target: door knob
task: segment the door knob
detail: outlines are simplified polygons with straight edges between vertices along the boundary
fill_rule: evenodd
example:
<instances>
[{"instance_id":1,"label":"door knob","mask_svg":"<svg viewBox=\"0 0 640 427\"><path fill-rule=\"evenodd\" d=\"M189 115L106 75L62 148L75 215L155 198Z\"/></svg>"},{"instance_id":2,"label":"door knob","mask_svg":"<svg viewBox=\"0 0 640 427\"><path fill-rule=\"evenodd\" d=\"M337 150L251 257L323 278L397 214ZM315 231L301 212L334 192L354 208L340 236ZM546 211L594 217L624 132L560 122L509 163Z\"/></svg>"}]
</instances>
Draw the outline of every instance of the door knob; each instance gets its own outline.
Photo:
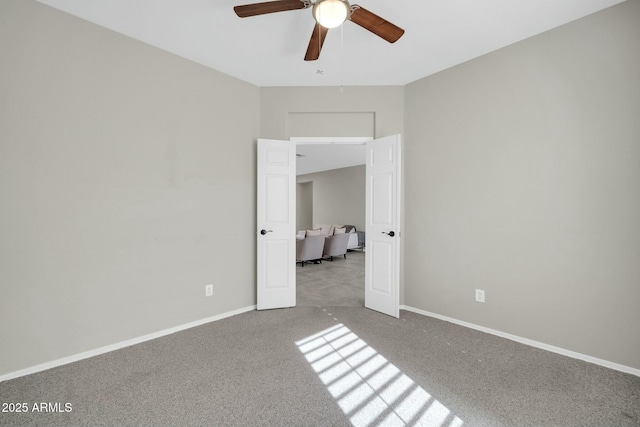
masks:
<instances>
[{"instance_id":1,"label":"door knob","mask_svg":"<svg viewBox=\"0 0 640 427\"><path fill-rule=\"evenodd\" d=\"M268 233L274 231L272 230L268 230L262 229L260 232L261 235L266 235Z\"/></svg>"},{"instance_id":2,"label":"door knob","mask_svg":"<svg viewBox=\"0 0 640 427\"><path fill-rule=\"evenodd\" d=\"M389 231L391 232L383 232L381 233L386 234L390 236L390 237L394 237L395 235L394 231Z\"/></svg>"}]
</instances>

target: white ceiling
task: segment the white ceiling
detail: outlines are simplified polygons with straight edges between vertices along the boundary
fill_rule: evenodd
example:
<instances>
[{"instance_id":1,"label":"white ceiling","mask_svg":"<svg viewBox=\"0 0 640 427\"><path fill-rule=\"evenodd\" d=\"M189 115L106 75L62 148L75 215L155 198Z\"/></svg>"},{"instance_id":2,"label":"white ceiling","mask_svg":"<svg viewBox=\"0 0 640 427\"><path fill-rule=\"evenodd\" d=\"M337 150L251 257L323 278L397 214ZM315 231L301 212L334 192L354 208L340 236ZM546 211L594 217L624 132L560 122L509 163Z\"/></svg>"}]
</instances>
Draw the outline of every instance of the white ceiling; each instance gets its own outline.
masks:
<instances>
[{"instance_id":1,"label":"white ceiling","mask_svg":"<svg viewBox=\"0 0 640 427\"><path fill-rule=\"evenodd\" d=\"M37 0L56 8L258 86L324 86L403 85L621 2L622 0L468 0L356 0L360 5L406 30L404 36L394 44L390 44L351 22L329 32L319 61L307 62L303 59L314 24L310 8L240 19L233 12L233 5L253 3L243 0Z\"/></svg>"},{"instance_id":2,"label":"white ceiling","mask_svg":"<svg viewBox=\"0 0 640 427\"><path fill-rule=\"evenodd\" d=\"M297 154L303 157L297 157L296 164L296 171L297 175L302 175L317 172L360 165L365 164L365 144L297 144Z\"/></svg>"}]
</instances>

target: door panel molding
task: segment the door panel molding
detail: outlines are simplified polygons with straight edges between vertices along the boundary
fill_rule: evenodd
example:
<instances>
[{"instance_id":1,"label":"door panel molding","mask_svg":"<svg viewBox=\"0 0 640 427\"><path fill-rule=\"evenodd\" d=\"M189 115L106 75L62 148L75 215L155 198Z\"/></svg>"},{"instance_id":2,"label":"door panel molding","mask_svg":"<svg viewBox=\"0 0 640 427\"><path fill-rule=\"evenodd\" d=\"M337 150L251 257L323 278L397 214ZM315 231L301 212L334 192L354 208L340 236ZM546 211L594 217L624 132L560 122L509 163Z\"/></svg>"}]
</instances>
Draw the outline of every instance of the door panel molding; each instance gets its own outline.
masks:
<instances>
[{"instance_id":1,"label":"door panel molding","mask_svg":"<svg viewBox=\"0 0 640 427\"><path fill-rule=\"evenodd\" d=\"M257 196L257 310L291 307L296 305L295 237L295 145L288 141L258 139Z\"/></svg>"},{"instance_id":2,"label":"door panel molding","mask_svg":"<svg viewBox=\"0 0 640 427\"><path fill-rule=\"evenodd\" d=\"M399 134L367 142L366 184L366 234L365 307L387 314L394 317L399 317L400 259L400 254L401 182L401 140Z\"/></svg>"}]
</instances>

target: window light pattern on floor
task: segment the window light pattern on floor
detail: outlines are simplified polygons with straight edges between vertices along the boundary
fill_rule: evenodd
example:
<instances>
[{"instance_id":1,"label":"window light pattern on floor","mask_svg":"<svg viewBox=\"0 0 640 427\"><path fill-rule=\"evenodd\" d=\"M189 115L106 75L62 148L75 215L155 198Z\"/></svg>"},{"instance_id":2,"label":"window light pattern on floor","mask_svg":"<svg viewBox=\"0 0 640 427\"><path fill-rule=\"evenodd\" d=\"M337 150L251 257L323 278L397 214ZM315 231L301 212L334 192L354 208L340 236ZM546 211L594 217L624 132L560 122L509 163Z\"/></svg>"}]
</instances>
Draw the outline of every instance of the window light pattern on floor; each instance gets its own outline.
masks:
<instances>
[{"instance_id":1,"label":"window light pattern on floor","mask_svg":"<svg viewBox=\"0 0 640 427\"><path fill-rule=\"evenodd\" d=\"M463 421L449 410L351 331L345 325L339 324L330 328L295 343L296 344L342 410L353 426L403 426L458 427L463 425Z\"/></svg>"}]
</instances>

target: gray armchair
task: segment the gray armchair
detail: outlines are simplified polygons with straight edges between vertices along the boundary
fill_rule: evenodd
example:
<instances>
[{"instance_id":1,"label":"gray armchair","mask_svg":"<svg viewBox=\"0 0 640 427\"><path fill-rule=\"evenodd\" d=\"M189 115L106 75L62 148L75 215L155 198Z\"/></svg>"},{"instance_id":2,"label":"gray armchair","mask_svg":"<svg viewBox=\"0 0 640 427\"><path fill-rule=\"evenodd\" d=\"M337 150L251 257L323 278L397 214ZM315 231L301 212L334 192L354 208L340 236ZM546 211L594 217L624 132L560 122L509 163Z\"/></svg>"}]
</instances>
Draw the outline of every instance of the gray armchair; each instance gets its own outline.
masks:
<instances>
[{"instance_id":1,"label":"gray armchair","mask_svg":"<svg viewBox=\"0 0 640 427\"><path fill-rule=\"evenodd\" d=\"M306 262L320 263L322 258L324 246L325 236L309 236L303 239L296 240L296 263L301 263L303 268Z\"/></svg>"},{"instance_id":2,"label":"gray armchair","mask_svg":"<svg viewBox=\"0 0 640 427\"><path fill-rule=\"evenodd\" d=\"M345 233L331 236L325 238L324 246L324 250L323 257L328 258L333 262L333 256L338 256L342 255L346 258L347 249L349 238L349 234Z\"/></svg>"}]
</instances>

